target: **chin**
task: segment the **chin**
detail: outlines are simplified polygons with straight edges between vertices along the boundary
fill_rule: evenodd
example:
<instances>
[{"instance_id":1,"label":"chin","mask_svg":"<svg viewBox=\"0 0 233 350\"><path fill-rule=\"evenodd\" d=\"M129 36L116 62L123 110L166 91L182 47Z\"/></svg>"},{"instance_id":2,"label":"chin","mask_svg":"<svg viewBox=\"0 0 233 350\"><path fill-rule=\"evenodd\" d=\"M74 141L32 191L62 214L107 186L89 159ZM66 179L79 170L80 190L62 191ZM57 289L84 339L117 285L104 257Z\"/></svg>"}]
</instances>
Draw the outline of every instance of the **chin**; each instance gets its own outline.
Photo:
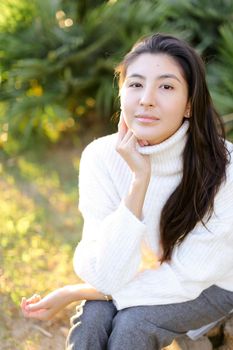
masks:
<instances>
[{"instance_id":1,"label":"chin","mask_svg":"<svg viewBox=\"0 0 233 350\"><path fill-rule=\"evenodd\" d=\"M138 140L144 140L148 142L150 144L154 144L159 143L163 141L159 141L160 139L160 137L156 137L156 135L149 135L146 133L140 133L133 130L132 131L133 133ZM157 141L158 139L158 142Z\"/></svg>"}]
</instances>

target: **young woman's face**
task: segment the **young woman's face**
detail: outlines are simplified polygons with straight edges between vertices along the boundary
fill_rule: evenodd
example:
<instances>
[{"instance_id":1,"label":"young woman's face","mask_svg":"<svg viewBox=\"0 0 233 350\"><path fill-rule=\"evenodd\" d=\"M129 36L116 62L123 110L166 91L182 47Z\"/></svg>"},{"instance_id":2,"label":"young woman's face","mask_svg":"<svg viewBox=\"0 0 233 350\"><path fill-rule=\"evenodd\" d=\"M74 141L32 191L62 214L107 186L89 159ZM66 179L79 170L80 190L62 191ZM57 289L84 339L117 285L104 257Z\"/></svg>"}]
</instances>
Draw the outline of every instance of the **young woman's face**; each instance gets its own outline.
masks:
<instances>
[{"instance_id":1,"label":"young woman's face","mask_svg":"<svg viewBox=\"0 0 233 350\"><path fill-rule=\"evenodd\" d=\"M184 116L188 116L189 111L188 94L188 88L187 83L183 76L181 68L173 58L164 54L157 54L143 53L131 62L127 69L125 80L120 91L121 101L121 107L125 121L129 129L133 131L134 135L139 139L148 141L150 145L161 143L175 133L182 124Z\"/></svg>"}]
</instances>

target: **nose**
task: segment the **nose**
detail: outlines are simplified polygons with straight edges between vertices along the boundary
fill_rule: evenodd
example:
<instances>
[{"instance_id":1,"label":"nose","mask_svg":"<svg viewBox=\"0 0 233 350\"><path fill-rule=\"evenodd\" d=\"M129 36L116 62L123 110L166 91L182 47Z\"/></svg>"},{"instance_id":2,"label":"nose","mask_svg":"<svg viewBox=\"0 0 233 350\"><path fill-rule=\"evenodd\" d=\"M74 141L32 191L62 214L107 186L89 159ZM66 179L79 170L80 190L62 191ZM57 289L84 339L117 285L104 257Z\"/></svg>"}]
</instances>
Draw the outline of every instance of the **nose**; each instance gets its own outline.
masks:
<instances>
[{"instance_id":1,"label":"nose","mask_svg":"<svg viewBox=\"0 0 233 350\"><path fill-rule=\"evenodd\" d=\"M144 89L143 88L142 94L140 100L140 105L144 106L145 107L154 107L156 103L156 100L155 93L154 89L148 88Z\"/></svg>"}]
</instances>

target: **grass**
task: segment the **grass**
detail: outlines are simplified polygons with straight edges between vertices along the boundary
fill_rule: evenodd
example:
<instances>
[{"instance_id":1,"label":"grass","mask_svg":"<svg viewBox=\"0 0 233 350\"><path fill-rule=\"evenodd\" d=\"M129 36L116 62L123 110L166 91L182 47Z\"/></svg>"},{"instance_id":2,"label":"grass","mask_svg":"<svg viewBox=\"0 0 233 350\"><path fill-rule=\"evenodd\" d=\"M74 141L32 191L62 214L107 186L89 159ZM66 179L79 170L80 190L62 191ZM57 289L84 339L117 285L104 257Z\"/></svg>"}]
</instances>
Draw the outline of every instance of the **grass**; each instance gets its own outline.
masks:
<instances>
[{"instance_id":1,"label":"grass","mask_svg":"<svg viewBox=\"0 0 233 350\"><path fill-rule=\"evenodd\" d=\"M44 348L48 345L39 346L42 338L38 333L30 331L24 336L19 332L20 328L30 327L33 322L23 320L19 312L19 304L22 296L29 296L36 292L44 294L65 284L74 283L78 281L73 271L72 260L74 249L81 235L82 220L77 208L78 198L78 171L80 152L73 149L66 149L53 148L45 152L37 151L30 151L17 157L8 158L1 153L0 164L0 264L0 300L1 306L0 315L1 342L0 349L17 350L21 349L34 350ZM60 317L59 325L62 325Z\"/></svg>"}]
</instances>

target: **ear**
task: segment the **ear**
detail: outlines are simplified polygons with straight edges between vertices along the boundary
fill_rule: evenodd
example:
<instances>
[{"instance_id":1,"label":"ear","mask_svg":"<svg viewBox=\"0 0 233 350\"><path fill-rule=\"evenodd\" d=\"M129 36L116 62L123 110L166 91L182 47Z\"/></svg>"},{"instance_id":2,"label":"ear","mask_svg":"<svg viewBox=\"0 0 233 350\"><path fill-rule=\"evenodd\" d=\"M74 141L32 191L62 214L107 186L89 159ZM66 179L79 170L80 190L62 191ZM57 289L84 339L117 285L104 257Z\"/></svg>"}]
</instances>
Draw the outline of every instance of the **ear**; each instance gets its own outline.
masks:
<instances>
[{"instance_id":1,"label":"ear","mask_svg":"<svg viewBox=\"0 0 233 350\"><path fill-rule=\"evenodd\" d=\"M184 117L189 118L191 117L191 105L190 101L188 101L185 111Z\"/></svg>"}]
</instances>

